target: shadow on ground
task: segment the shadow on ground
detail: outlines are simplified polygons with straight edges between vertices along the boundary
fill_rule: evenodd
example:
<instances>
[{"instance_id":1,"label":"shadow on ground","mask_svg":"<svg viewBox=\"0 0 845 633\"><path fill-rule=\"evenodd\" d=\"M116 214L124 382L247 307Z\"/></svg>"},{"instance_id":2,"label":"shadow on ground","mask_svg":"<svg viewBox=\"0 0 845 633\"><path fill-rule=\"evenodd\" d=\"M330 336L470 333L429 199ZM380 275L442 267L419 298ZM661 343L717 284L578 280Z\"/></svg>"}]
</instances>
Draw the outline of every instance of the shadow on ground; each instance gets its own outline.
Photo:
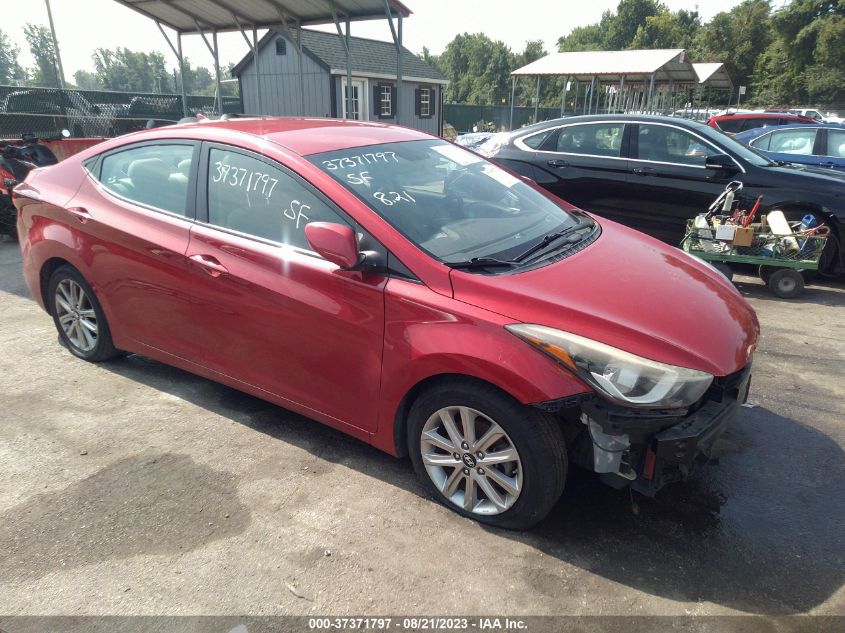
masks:
<instances>
[{"instance_id":1,"label":"shadow on ground","mask_svg":"<svg viewBox=\"0 0 845 633\"><path fill-rule=\"evenodd\" d=\"M544 553L608 579L654 595L685 601L704 600L753 613L778 614L803 613L822 603L845 582L845 548L840 527L845 523L845 462L841 448L826 435L759 406L741 409L741 417L720 441L721 458L686 483L666 488L653 500L608 488L587 472L573 471L562 499L549 517L532 531L517 533L491 529L493 535L526 543ZM339 432L251 396L142 357L134 356L105 365L113 372L177 396L289 444L302 448L322 459L344 465L421 496L425 494L407 462L397 460ZM564 590L557 577L541 578L526 567L524 581L553 600Z\"/></svg>"},{"instance_id":2,"label":"shadow on ground","mask_svg":"<svg viewBox=\"0 0 845 633\"><path fill-rule=\"evenodd\" d=\"M34 580L50 572L142 554L146 555L184 553L216 540L231 537L244 531L251 520L249 510L240 503L233 476L194 462L189 456L176 454L141 454L118 461L64 489L30 497L27 501L0 514L0 540L4 551L0 559L0 579Z\"/></svg>"}]
</instances>

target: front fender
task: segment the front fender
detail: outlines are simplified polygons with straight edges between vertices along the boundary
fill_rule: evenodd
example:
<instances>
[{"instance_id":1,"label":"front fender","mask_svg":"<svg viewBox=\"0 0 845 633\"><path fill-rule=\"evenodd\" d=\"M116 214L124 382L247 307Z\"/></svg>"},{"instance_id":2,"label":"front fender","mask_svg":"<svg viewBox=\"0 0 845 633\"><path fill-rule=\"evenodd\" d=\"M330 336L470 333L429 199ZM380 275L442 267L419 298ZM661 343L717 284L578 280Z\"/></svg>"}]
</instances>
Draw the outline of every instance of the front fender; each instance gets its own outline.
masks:
<instances>
[{"instance_id":1,"label":"front fender","mask_svg":"<svg viewBox=\"0 0 845 633\"><path fill-rule=\"evenodd\" d=\"M507 331L504 326L514 320L435 293L423 285L391 279L386 290L386 320L379 421L372 443L383 450L396 454L393 425L405 398L417 385L431 378L444 375L467 376L493 385L525 404L549 401L591 391L587 386L559 365Z\"/></svg>"}]
</instances>

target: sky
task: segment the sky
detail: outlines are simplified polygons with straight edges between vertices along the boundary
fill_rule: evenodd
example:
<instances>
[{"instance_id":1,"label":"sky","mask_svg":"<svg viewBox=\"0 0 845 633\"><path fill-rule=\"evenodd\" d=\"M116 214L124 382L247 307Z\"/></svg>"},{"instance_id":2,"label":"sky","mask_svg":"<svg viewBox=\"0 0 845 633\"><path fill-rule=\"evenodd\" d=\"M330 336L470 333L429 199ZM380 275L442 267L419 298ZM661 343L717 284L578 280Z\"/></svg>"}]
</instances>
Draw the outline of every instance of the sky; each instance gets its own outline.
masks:
<instances>
[{"instance_id":1,"label":"sky","mask_svg":"<svg viewBox=\"0 0 845 633\"><path fill-rule=\"evenodd\" d=\"M425 45L432 53L440 53L456 34L482 32L494 40L503 40L513 51L521 51L528 40L542 39L548 51L556 50L557 39L575 27L597 22L604 11L615 9L619 0L403 0L413 13L403 24L404 45L417 54ZM175 66L175 58L153 21L112 0L50 0L66 79L71 81L76 69L93 70L91 56L94 49L124 47L138 51L156 50L164 54L169 67ZM16 1L14 11L4 11L0 27L21 50L19 61L27 67L34 65L22 30L27 21L49 26L44 0ZM671 9L698 9L705 22L717 13L734 7L742 0L662 0ZM219 34L221 65L238 61L249 51L240 33ZM212 58L198 34L183 38L184 53L194 65L213 66ZM391 37L386 19L375 22L352 23L351 34L388 41ZM328 25L324 30L334 31L334 25Z\"/></svg>"}]
</instances>

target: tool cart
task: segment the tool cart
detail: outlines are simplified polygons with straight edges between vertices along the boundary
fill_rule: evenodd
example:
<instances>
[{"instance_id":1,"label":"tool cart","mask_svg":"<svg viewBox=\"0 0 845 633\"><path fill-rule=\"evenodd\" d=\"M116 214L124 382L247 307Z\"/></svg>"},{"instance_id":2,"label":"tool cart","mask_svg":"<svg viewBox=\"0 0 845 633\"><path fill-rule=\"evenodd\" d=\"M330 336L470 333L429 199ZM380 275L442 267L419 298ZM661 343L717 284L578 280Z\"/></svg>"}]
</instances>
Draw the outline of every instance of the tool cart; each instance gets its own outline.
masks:
<instances>
[{"instance_id":1,"label":"tool cart","mask_svg":"<svg viewBox=\"0 0 845 633\"><path fill-rule=\"evenodd\" d=\"M758 266L758 274L773 294L781 298L791 299L800 296L804 288L806 271L817 271L829 230L825 225L816 225L814 216L808 215L798 222L788 222L782 211L772 211L767 215L757 215L763 196L758 197L750 212L740 208L737 194L742 188L742 182L733 181L706 212L687 222L686 232L681 244L683 250L698 258L708 261L728 278L732 278L732 264L749 264Z\"/></svg>"}]
</instances>

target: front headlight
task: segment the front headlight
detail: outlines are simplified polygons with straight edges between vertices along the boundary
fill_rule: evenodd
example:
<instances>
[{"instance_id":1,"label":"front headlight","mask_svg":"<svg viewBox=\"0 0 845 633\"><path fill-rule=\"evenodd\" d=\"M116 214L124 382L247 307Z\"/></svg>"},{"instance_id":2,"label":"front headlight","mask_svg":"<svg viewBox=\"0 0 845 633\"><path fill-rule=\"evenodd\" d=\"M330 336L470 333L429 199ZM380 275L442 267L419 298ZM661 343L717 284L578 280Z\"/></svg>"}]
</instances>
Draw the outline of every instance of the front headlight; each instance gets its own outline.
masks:
<instances>
[{"instance_id":1,"label":"front headlight","mask_svg":"<svg viewBox=\"0 0 845 633\"><path fill-rule=\"evenodd\" d=\"M605 397L621 405L633 407L668 408L686 407L700 399L712 382L713 376L708 373L653 361L578 335L535 324L510 324L506 329L564 365Z\"/></svg>"}]
</instances>

